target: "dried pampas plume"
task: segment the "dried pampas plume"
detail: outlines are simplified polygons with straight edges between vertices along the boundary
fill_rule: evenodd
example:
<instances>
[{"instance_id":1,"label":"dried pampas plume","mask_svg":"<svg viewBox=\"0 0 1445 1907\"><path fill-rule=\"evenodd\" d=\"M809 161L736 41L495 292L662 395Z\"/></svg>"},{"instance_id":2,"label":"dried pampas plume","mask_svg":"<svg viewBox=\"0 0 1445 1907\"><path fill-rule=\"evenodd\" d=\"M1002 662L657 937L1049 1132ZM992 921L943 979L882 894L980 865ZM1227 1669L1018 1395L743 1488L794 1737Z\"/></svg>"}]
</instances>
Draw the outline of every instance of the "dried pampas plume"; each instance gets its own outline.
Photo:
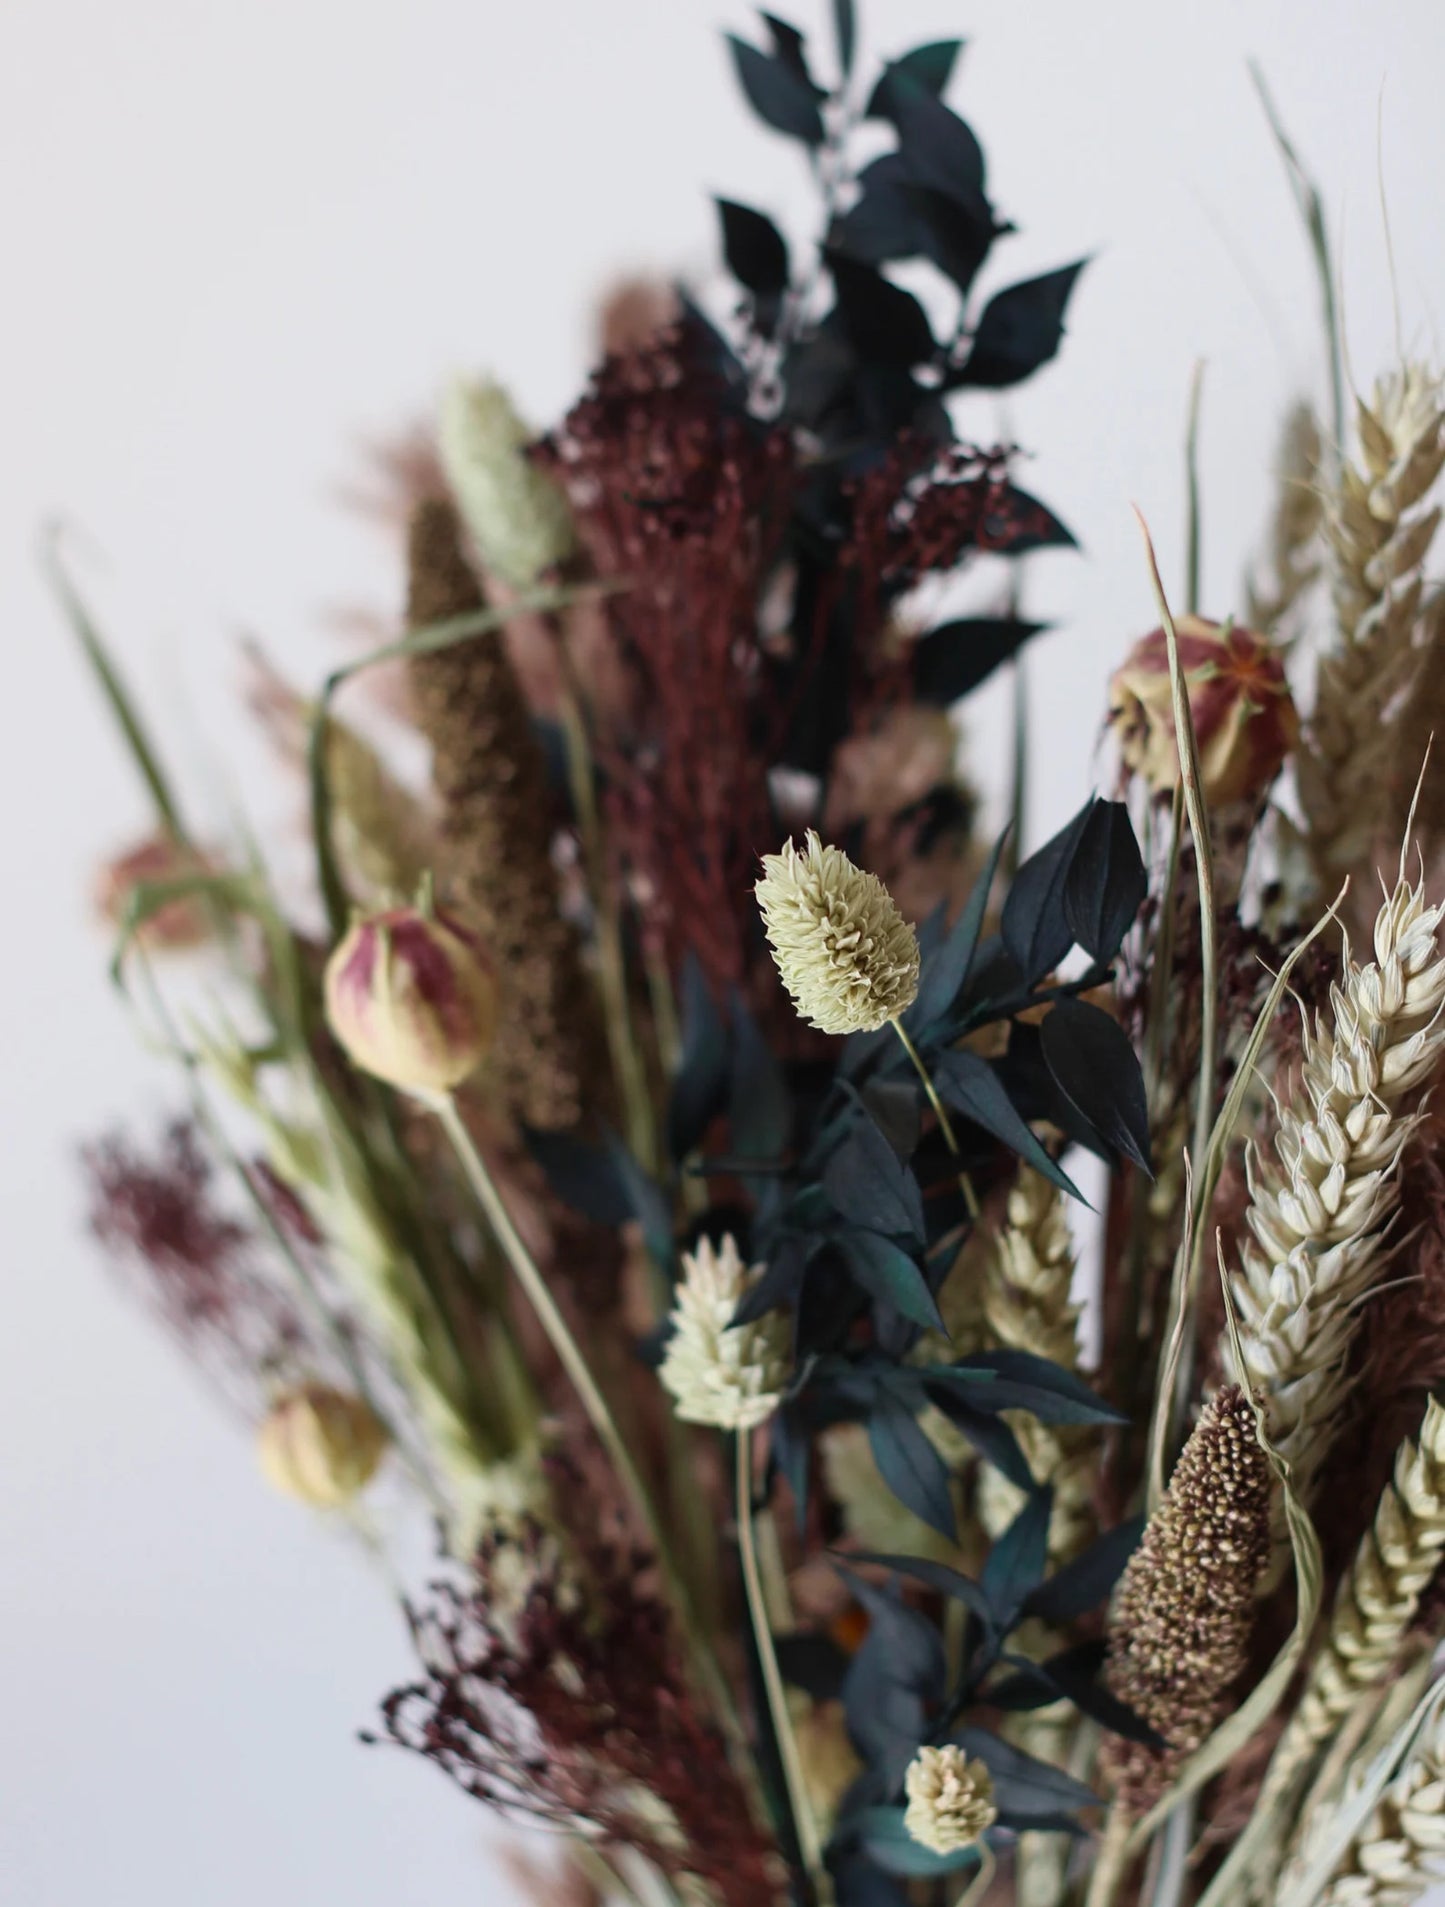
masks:
<instances>
[{"instance_id":1,"label":"dried pampas plume","mask_svg":"<svg viewBox=\"0 0 1445 1907\"><path fill-rule=\"evenodd\" d=\"M1425 502L1445 461L1445 385L1421 365L1408 365L1378 383L1370 404L1357 400L1358 463L1344 462L1326 504L1326 535L1334 556L1334 593L1339 642L1319 663L1315 707L1308 743L1298 756L1298 780L1313 862L1326 887L1357 864L1369 847L1382 817L1382 799L1397 748L1395 706L1417 671L1415 644L1424 583L1423 566L1442 512Z\"/></svg>"},{"instance_id":2,"label":"dried pampas plume","mask_svg":"<svg viewBox=\"0 0 1445 1907\"><path fill-rule=\"evenodd\" d=\"M1427 905L1422 891L1402 877L1375 918L1373 962L1362 967L1346 957L1344 975L1306 1036L1301 1083L1289 1103L1280 1109L1273 1161L1250 1160L1251 1201L1241 1267L1229 1280L1243 1335L1243 1367L1237 1373L1268 1404L1276 1447L1291 1466L1297 1491L1307 1497L1349 1382L1345 1362L1361 1300L1375 1282L1388 1251L1384 1230L1399 1201L1399 1160L1419 1117L1408 1108L1411 1097L1433 1075L1445 1044L1445 964L1436 935L1445 908Z\"/></svg>"},{"instance_id":3,"label":"dried pampas plume","mask_svg":"<svg viewBox=\"0 0 1445 1907\"><path fill-rule=\"evenodd\" d=\"M1257 1438L1252 1405L1238 1386L1226 1386L1206 1405L1180 1456L1169 1486L1123 1576L1110 1623L1106 1685L1164 1739L1163 1751L1117 1737L1107 1738L1101 1761L1127 1814L1143 1814L1161 1797L1183 1760L1203 1743L1226 1709L1233 1685L1245 1667L1258 1585L1269 1556L1269 1465Z\"/></svg>"},{"instance_id":4,"label":"dried pampas plume","mask_svg":"<svg viewBox=\"0 0 1445 1907\"><path fill-rule=\"evenodd\" d=\"M801 852L790 840L779 854L763 856L764 877L756 883L756 893L779 973L801 1017L824 1032L843 1035L880 1028L909 1007L919 990L920 956L917 937L878 878L857 868L839 848L826 846L811 829Z\"/></svg>"}]
</instances>

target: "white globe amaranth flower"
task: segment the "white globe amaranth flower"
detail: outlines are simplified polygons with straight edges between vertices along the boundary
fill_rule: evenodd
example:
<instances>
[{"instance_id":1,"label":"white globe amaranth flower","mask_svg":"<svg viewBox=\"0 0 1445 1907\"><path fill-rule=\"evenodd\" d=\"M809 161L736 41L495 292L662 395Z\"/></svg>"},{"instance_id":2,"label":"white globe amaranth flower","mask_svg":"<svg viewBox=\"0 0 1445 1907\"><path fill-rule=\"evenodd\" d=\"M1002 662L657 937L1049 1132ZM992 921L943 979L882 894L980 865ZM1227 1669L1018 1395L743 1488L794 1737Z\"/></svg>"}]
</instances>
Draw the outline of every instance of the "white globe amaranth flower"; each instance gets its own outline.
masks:
<instances>
[{"instance_id":1,"label":"white globe amaranth flower","mask_svg":"<svg viewBox=\"0 0 1445 1907\"><path fill-rule=\"evenodd\" d=\"M790 840L779 854L763 856L764 877L756 884L756 894L779 973L802 1018L832 1035L876 1030L907 1009L919 992L920 958L917 936L878 877L857 868L839 848L824 845L811 829L801 850Z\"/></svg>"},{"instance_id":2,"label":"white globe amaranth flower","mask_svg":"<svg viewBox=\"0 0 1445 1907\"><path fill-rule=\"evenodd\" d=\"M525 454L533 435L501 385L489 379L457 379L445 394L440 412L438 445L445 473L457 505L487 572L512 589L530 589L542 574L571 556L577 543L570 505L559 486Z\"/></svg>"},{"instance_id":3,"label":"white globe amaranth flower","mask_svg":"<svg viewBox=\"0 0 1445 1907\"><path fill-rule=\"evenodd\" d=\"M716 1249L707 1238L683 1256L683 1276L677 1287L671 1318L673 1331L658 1375L676 1402L676 1415L683 1420L731 1430L749 1429L765 1421L777 1407L789 1379L788 1320L777 1312L733 1328L735 1311L763 1268L746 1266L730 1233Z\"/></svg>"},{"instance_id":4,"label":"white globe amaranth flower","mask_svg":"<svg viewBox=\"0 0 1445 1907\"><path fill-rule=\"evenodd\" d=\"M920 1748L905 1775L906 1808L903 1825L914 1840L938 1855L948 1855L975 1844L998 1817L990 1774L982 1760L970 1760L956 1744Z\"/></svg>"}]
</instances>

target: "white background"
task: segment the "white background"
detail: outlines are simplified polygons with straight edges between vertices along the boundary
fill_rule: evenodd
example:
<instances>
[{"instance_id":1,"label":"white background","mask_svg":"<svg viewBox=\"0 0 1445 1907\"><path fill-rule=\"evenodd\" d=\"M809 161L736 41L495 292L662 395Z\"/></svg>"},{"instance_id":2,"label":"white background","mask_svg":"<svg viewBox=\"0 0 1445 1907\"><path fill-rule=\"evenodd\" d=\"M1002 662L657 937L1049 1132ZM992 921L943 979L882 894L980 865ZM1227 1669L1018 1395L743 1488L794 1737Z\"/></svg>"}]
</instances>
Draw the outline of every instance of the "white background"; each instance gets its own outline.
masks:
<instances>
[{"instance_id":1,"label":"white background","mask_svg":"<svg viewBox=\"0 0 1445 1907\"><path fill-rule=\"evenodd\" d=\"M5 0L0 10L0 629L3 675L3 1307L0 1311L0 1895L22 1907L255 1907L256 1902L510 1901L484 1854L480 1814L427 1769L352 1741L407 1660L387 1596L343 1545L257 1485L245 1440L209 1409L186 1370L115 1293L84 1234L75 1144L113 1117L142 1128L170 1102L108 991L85 897L92 862L144 819L143 803L38 578L32 548L42 517L60 509L89 533L86 576L111 634L214 820L262 761L231 708L237 633L253 629L307 679L338 649L327 621L342 602L393 611L400 588L392 551L335 505L359 444L424 412L449 369L495 367L540 422L564 406L585 367L593 295L618 267L705 268L712 254L709 189L767 205L810 232L810 193L795 150L755 127L738 102L714 29L752 27L734 0L291 0L283 6L220 0ZM1342 243L1350 356L1366 381L1396 349L1376 161L1380 127L1406 343L1431 347L1445 299L1439 216L1445 165L1445 47L1437 1L973 6L958 0L874 0L864 39L871 54L956 31L972 39L952 96L985 141L996 200L1023 228L990 269L1011 278L1092 252L1061 361L1010 402L1009 429L1039 453L1029 479L1077 530L1085 553L1036 563L1027 600L1063 624L1034 654L1036 835L1087 793L1108 665L1151 612L1128 500L1149 510L1169 575L1179 572L1182 416L1192 360L1206 357L1206 608L1226 614L1263 518L1277 415L1318 369L1316 298L1303 242L1243 64L1257 53L1322 184ZM999 760L997 699L972 716L985 769Z\"/></svg>"}]
</instances>

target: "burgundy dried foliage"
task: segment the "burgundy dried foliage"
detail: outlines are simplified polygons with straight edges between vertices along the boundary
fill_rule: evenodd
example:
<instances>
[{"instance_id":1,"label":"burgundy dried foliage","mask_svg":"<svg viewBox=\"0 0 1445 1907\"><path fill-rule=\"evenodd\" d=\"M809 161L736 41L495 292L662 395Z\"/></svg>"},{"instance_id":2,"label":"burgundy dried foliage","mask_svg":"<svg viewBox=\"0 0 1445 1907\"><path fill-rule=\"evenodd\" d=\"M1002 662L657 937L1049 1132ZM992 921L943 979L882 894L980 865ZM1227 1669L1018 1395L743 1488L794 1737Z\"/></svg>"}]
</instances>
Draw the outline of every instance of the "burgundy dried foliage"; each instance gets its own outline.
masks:
<instances>
[{"instance_id":1,"label":"burgundy dried foliage","mask_svg":"<svg viewBox=\"0 0 1445 1907\"><path fill-rule=\"evenodd\" d=\"M307 1334L288 1299L257 1266L256 1240L216 1199L213 1167L191 1120L172 1121L154 1152L148 1155L117 1133L85 1147L82 1157L90 1186L90 1224L95 1235L126 1269L153 1309L196 1361L240 1403L256 1405L257 1391L270 1377L295 1374L307 1357Z\"/></svg>"},{"instance_id":2,"label":"burgundy dried foliage","mask_svg":"<svg viewBox=\"0 0 1445 1907\"><path fill-rule=\"evenodd\" d=\"M696 1874L730 1907L773 1907L783 1890L778 1854L756 1829L720 1736L700 1710L681 1667L665 1609L635 1586L648 1556L594 1535L573 1539L575 1572L558 1567L555 1541L535 1526L482 1543L471 1580L436 1583L429 1607L409 1613L423 1678L387 1697L382 1709L387 1739L428 1758L473 1796L518 1816L564 1826L579 1819L590 1823L604 1844L636 1849L668 1874ZM662 1803L661 1817L636 1805L639 1787ZM516 1601L518 1580L528 1584L512 1614L497 1613Z\"/></svg>"},{"instance_id":3,"label":"burgundy dried foliage","mask_svg":"<svg viewBox=\"0 0 1445 1907\"><path fill-rule=\"evenodd\" d=\"M609 819L648 924L675 960L691 945L719 986L741 979L748 942L757 939L749 895L757 852L775 844L765 771L770 752L759 741L766 668L757 637L758 602L786 525L793 481L793 453L786 432L760 426L731 405L695 331L683 325L643 348L605 360L584 397L538 454L567 486L594 571L627 584L607 605L613 637L634 684L622 727L598 749L608 785Z\"/></svg>"}]
</instances>

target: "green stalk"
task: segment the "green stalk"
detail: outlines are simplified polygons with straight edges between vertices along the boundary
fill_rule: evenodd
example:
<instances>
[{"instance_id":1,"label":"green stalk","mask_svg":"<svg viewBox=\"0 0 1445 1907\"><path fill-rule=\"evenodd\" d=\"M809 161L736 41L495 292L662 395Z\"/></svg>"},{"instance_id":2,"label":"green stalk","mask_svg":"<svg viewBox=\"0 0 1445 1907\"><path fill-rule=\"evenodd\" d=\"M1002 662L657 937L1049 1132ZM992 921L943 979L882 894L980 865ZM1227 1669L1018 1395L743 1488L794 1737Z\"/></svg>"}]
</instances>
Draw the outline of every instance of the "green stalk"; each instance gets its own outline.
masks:
<instances>
[{"instance_id":1,"label":"green stalk","mask_svg":"<svg viewBox=\"0 0 1445 1907\"><path fill-rule=\"evenodd\" d=\"M831 1878L825 1866L817 1821L812 1811L777 1657L758 1561L753 1518L751 1437L748 1428L740 1428L735 1435L736 1512L739 1548L749 1618L802 1863L817 1907L830 1907L833 1897Z\"/></svg>"},{"instance_id":2,"label":"green stalk","mask_svg":"<svg viewBox=\"0 0 1445 1907\"><path fill-rule=\"evenodd\" d=\"M947 1112L937 1092L925 1063L898 1017L894 1015L889 1022L909 1057L922 1084L929 1103L938 1119L941 1131L950 1152L956 1159L961 1156L957 1138ZM976 1221L980 1215L980 1205L969 1175L960 1170L958 1180L970 1217Z\"/></svg>"},{"instance_id":3,"label":"green stalk","mask_svg":"<svg viewBox=\"0 0 1445 1907\"><path fill-rule=\"evenodd\" d=\"M736 1753L738 1770L756 1803L758 1787L750 1749L731 1692L711 1644L698 1621L684 1581L676 1565L648 1489L587 1362L536 1263L516 1227L485 1162L450 1096L426 1099L454 1149L469 1186L579 1398L593 1428L629 1496L656 1555L660 1573L694 1659L698 1676Z\"/></svg>"}]
</instances>

